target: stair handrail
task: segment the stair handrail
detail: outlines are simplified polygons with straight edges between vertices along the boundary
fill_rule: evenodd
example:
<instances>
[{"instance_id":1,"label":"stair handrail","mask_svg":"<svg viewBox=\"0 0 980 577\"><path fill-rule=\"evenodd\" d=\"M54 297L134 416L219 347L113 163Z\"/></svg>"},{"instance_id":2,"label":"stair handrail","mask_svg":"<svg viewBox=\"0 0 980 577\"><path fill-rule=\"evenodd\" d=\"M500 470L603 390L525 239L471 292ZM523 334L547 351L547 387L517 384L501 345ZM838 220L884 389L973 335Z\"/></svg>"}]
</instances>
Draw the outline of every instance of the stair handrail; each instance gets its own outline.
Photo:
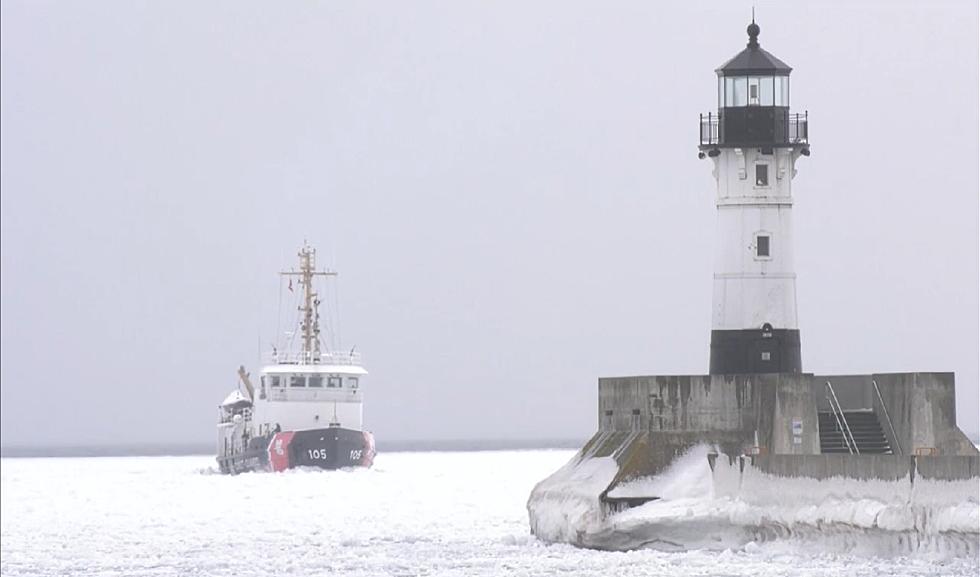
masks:
<instances>
[{"instance_id":1,"label":"stair handrail","mask_svg":"<svg viewBox=\"0 0 980 577\"><path fill-rule=\"evenodd\" d=\"M838 427L843 421L843 427L841 431L850 452L860 454L859 448L858 448L841 406L829 379L826 383L833 398L831 404L831 408L834 413L836 419L838 410L840 414L838 422ZM836 403L836 410L833 404Z\"/></svg>"},{"instance_id":2,"label":"stair handrail","mask_svg":"<svg viewBox=\"0 0 980 577\"><path fill-rule=\"evenodd\" d=\"M837 425L837 430L841 431L842 438L845 446L848 450L850 454L853 454L853 450L848 440L844 431L844 428L838 415L832 400L830 396L825 395L825 397L828 402Z\"/></svg>"},{"instance_id":3,"label":"stair handrail","mask_svg":"<svg viewBox=\"0 0 980 577\"><path fill-rule=\"evenodd\" d=\"M844 446L847 447L847 452L853 454L855 453L851 448L851 444L847 440L847 435L844 434L844 425L841 424L840 419L837 415L837 412L834 408L834 402L829 395L824 395L823 398L827 399L827 404L830 405L830 413L834 416L834 420L837 421L837 430L840 431L841 437L844 441Z\"/></svg>"},{"instance_id":4,"label":"stair handrail","mask_svg":"<svg viewBox=\"0 0 980 577\"><path fill-rule=\"evenodd\" d=\"M893 438L899 455L903 454L902 451L899 439L892 424L889 414L885 406L877 383L875 379L872 379L873 385L881 407L884 414Z\"/></svg>"}]
</instances>

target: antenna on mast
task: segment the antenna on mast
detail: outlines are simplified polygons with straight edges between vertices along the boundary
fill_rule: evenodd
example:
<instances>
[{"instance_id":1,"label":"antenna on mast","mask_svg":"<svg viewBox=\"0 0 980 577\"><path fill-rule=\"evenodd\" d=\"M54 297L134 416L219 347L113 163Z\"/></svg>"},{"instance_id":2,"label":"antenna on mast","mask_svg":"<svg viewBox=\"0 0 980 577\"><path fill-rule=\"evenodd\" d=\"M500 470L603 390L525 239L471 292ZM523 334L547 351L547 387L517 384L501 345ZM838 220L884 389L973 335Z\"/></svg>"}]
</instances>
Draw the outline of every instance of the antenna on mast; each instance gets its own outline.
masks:
<instances>
[{"instance_id":1,"label":"antenna on mast","mask_svg":"<svg viewBox=\"0 0 980 577\"><path fill-rule=\"evenodd\" d=\"M316 271L316 249L312 248L304 239L304 244L298 254L300 261L300 271L279 272L284 276L299 276L298 284L303 288L303 300L301 306L297 308L303 315L301 326L303 342L302 355L303 362L310 363L316 363L320 361L321 355L319 333L319 308L320 301L317 294L313 288L313 279L317 276L336 276L337 272L329 271Z\"/></svg>"}]
</instances>

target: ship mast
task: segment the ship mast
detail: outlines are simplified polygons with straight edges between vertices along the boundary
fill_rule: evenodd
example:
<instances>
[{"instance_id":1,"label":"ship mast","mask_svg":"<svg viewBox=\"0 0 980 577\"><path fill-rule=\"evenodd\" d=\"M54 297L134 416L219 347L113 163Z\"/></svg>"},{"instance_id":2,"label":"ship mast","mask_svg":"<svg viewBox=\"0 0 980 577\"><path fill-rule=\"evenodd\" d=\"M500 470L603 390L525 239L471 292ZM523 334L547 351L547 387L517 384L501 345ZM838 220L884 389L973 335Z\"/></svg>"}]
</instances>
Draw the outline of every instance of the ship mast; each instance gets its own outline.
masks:
<instances>
[{"instance_id":1,"label":"ship mast","mask_svg":"<svg viewBox=\"0 0 980 577\"><path fill-rule=\"evenodd\" d=\"M304 314L301 325L303 340L302 358L304 362L318 363L321 357L319 333L320 333L318 304L320 304L319 295L313 289L313 279L317 276L336 276L337 272L327 271L316 271L316 250L304 242L304 246L298 254L300 258L300 271L284 271L279 274L284 276L299 277L298 282L303 291L303 303L297 309Z\"/></svg>"}]
</instances>

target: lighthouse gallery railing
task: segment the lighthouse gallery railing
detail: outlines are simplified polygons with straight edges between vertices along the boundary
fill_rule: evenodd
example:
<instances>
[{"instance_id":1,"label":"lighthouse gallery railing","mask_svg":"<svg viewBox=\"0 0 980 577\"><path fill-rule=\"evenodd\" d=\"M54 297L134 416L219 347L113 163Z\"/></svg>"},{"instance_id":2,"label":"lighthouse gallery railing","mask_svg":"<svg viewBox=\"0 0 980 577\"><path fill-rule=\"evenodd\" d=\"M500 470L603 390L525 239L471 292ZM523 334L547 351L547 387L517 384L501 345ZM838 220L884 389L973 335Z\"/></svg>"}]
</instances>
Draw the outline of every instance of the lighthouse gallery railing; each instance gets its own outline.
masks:
<instances>
[{"instance_id":1,"label":"lighthouse gallery railing","mask_svg":"<svg viewBox=\"0 0 980 577\"><path fill-rule=\"evenodd\" d=\"M786 129L786 142L777 144L808 144L808 112L791 114L787 111L782 114L782 119ZM699 114L699 146L712 146L722 144L720 129L724 116L724 111L717 113Z\"/></svg>"}]
</instances>

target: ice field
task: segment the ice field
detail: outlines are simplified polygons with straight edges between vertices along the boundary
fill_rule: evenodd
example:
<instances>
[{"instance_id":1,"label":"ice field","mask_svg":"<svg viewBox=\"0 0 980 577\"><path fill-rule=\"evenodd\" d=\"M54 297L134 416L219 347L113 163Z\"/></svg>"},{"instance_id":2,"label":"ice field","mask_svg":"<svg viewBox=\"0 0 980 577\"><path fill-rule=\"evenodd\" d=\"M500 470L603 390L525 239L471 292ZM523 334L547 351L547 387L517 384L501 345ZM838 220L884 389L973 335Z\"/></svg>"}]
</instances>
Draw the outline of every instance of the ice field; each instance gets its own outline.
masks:
<instances>
[{"instance_id":1,"label":"ice field","mask_svg":"<svg viewBox=\"0 0 980 577\"><path fill-rule=\"evenodd\" d=\"M365 575L675 575L764 576L779 575L978 575L978 557L939 551L876 555L872 546L841 551L833 538L810 541L776 539L723 550L603 552L542 543L529 534L526 501L533 485L565 464L575 452L568 450L381 453L372 470L324 472L310 470L225 476L214 473L214 460L208 456L27 459L3 459L0 463L0 574L7 575Z\"/></svg>"}]
</instances>

